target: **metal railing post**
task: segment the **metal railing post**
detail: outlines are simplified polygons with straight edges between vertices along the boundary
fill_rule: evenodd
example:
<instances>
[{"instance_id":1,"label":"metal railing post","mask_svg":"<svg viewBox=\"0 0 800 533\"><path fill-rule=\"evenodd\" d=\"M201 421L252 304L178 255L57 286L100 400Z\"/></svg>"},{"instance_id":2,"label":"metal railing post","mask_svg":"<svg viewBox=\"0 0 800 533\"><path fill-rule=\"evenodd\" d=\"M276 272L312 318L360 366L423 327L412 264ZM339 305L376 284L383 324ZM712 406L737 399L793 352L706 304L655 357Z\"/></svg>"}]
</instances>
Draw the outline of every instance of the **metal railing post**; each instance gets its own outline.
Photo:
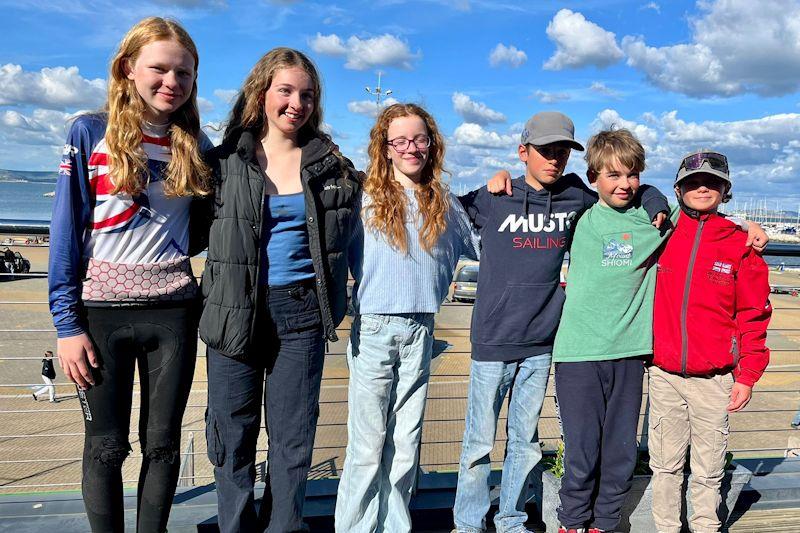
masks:
<instances>
[{"instance_id":1,"label":"metal railing post","mask_svg":"<svg viewBox=\"0 0 800 533\"><path fill-rule=\"evenodd\" d=\"M195 484L195 464L194 453L195 449L194 442L194 431L189 434L187 445L181 460L181 464L179 474L178 487L193 487Z\"/></svg>"}]
</instances>

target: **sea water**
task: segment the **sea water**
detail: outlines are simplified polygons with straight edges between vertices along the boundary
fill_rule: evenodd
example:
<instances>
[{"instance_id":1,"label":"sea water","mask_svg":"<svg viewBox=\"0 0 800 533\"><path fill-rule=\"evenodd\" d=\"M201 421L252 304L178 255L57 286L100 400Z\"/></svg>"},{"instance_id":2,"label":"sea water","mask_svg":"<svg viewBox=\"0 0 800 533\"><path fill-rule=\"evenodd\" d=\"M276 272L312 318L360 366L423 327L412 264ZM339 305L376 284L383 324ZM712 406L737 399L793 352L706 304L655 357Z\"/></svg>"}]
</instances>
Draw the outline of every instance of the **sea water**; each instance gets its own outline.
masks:
<instances>
[{"instance_id":1,"label":"sea water","mask_svg":"<svg viewBox=\"0 0 800 533\"><path fill-rule=\"evenodd\" d=\"M0 181L0 219L34 220L39 221L50 221L54 198L43 196L55 190L55 181L47 182Z\"/></svg>"}]
</instances>

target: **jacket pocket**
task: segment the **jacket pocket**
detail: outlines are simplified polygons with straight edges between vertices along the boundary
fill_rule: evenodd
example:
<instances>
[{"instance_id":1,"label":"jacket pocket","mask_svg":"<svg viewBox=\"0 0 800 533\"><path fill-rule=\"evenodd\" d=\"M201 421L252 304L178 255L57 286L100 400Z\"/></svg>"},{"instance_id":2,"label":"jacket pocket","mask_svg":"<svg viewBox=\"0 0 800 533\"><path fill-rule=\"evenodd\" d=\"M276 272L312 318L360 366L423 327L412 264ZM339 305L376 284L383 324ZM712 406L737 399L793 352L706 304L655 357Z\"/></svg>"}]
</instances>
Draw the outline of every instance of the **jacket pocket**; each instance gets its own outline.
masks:
<instances>
[{"instance_id":1,"label":"jacket pocket","mask_svg":"<svg viewBox=\"0 0 800 533\"><path fill-rule=\"evenodd\" d=\"M221 438L219 428L216 419L209 412L208 408L206 408L205 416L206 426L205 430L207 447L207 455L209 460L214 466L219 467L223 466L225 453L223 440Z\"/></svg>"},{"instance_id":2,"label":"jacket pocket","mask_svg":"<svg viewBox=\"0 0 800 533\"><path fill-rule=\"evenodd\" d=\"M499 300L492 306L482 307L477 310L472 329L472 341L480 344L499 345L517 344L521 345L548 342L553 340L559 321L565 297L563 289L557 283L541 283L537 284L507 284Z\"/></svg>"}]
</instances>

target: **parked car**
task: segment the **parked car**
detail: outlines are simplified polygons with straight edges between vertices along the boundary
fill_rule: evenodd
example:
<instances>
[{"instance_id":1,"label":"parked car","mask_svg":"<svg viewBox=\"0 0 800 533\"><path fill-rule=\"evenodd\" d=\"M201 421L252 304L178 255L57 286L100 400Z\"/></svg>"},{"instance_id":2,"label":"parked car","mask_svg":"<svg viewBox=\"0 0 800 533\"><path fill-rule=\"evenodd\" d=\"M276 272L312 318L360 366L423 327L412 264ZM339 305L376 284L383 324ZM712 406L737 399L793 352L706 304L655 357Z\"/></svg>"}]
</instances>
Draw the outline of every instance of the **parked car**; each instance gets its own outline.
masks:
<instances>
[{"instance_id":1,"label":"parked car","mask_svg":"<svg viewBox=\"0 0 800 533\"><path fill-rule=\"evenodd\" d=\"M457 272L453 286L453 301L457 301L474 302L476 295L478 275L478 264L470 264L462 267Z\"/></svg>"}]
</instances>

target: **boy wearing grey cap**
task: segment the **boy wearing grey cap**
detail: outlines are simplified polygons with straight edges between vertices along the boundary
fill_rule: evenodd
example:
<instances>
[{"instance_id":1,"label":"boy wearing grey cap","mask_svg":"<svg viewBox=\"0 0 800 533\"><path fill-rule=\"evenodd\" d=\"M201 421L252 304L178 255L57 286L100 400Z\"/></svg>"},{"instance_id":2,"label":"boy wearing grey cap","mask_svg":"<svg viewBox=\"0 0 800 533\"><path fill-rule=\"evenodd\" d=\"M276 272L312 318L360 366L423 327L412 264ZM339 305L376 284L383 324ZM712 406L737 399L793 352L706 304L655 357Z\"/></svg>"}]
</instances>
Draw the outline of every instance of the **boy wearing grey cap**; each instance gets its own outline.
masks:
<instances>
[{"instance_id":1,"label":"boy wearing grey cap","mask_svg":"<svg viewBox=\"0 0 800 533\"><path fill-rule=\"evenodd\" d=\"M597 197L575 173L563 174L571 149L583 151L583 146L574 140L574 126L569 118L558 112L541 112L529 119L522 133L518 153L526 168L524 176L509 181L508 196L494 196L484 186L460 199L481 236L482 248L476 302L473 310L471 331L472 357L468 402L454 513L456 532L485 532L490 501L488 481L490 470L490 453L494 443L499 412L505 397L509 393L506 454L503 467L499 509L493 519L498 533L525 532L528 476L541 457L537 427L549 374L553 343L565 297L559 282L561 268L577 218L597 201ZM652 218L668 207L664 202L652 204Z\"/></svg>"}]
</instances>

